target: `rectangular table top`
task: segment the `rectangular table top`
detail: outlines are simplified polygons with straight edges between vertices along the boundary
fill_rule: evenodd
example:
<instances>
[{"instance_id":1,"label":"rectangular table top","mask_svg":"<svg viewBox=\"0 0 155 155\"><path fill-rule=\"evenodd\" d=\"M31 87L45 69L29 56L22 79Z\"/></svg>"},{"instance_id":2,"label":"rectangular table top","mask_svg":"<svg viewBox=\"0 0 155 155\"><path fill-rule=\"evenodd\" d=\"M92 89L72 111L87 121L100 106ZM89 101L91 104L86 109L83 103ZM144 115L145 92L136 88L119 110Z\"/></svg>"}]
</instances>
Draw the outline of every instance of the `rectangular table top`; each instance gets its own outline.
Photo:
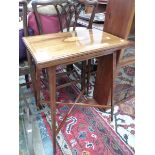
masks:
<instances>
[{"instance_id":1,"label":"rectangular table top","mask_svg":"<svg viewBox=\"0 0 155 155\"><path fill-rule=\"evenodd\" d=\"M105 32L93 29L94 30L83 29L85 30L78 30L70 32L57 33L49 34L34 36L24 37L23 40L25 43L29 51L34 59L37 66L37 67L42 68L72 63L79 61L86 60L92 58L101 56L106 55L113 52L113 51L122 49L129 46L130 42Z\"/></svg>"}]
</instances>

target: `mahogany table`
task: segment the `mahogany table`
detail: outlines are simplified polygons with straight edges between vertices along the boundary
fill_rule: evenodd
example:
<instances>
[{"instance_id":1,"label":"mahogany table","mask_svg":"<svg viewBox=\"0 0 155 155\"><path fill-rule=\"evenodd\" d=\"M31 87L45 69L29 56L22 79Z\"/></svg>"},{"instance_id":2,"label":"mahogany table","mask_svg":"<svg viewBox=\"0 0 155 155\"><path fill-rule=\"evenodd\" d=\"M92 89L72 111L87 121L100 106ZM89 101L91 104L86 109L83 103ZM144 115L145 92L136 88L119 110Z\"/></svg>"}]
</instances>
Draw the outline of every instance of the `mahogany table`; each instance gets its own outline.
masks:
<instances>
[{"instance_id":1,"label":"mahogany table","mask_svg":"<svg viewBox=\"0 0 155 155\"><path fill-rule=\"evenodd\" d=\"M55 118L56 112L56 96L56 65L62 65L71 64L76 62L98 57L99 63L98 61L98 66L96 76L96 80L94 92L94 96L93 105L89 104L84 104L84 106L92 106L97 107L95 103L99 103L98 107L105 107L103 108L109 107L107 104L111 94L111 103L113 100L113 87L114 75L117 63L116 59L117 55L117 51L130 46L132 44L128 41L120 38L105 32L93 29L94 30L88 30L86 29L84 30L70 32L58 33L50 34L35 36L24 37L23 39L30 54L35 64L35 86L34 90L36 93L37 105L40 105L40 75L38 74L41 69L46 68L48 72L49 84L51 116L52 122L53 146L54 154L56 154L56 136L66 119L68 115L66 115L62 123L56 131L56 122ZM71 108L69 114L75 105L82 105L82 103L77 103L82 93L81 93ZM33 74L30 76L34 76Z\"/></svg>"}]
</instances>

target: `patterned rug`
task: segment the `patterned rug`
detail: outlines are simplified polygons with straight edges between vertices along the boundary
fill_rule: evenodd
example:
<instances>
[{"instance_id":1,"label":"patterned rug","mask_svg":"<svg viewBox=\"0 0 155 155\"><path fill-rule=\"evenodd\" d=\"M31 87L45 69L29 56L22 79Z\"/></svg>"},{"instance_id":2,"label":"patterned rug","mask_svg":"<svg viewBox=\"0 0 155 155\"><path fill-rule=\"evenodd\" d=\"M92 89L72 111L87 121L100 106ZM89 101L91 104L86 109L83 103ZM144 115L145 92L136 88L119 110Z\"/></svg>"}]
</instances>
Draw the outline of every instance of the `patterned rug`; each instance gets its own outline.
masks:
<instances>
[{"instance_id":1,"label":"patterned rug","mask_svg":"<svg viewBox=\"0 0 155 155\"><path fill-rule=\"evenodd\" d=\"M102 113L98 110L94 108L85 108L77 106L76 106L74 110L71 114L67 120L67 121L61 130L61 134L57 136L57 143L58 145L57 150L62 150L57 154L74 155L83 155L85 154L90 155L94 155L96 154L101 155L105 154L108 155L112 154L119 155L123 155L134 154L128 147L120 138L107 122L103 116L102 118ZM70 92L68 94L63 90L59 92L59 101L65 101L69 99L69 100L75 98L78 94L78 90L77 92L75 88L70 88ZM46 112L48 113L41 113L42 118L46 128L49 135L51 135L51 121L50 112ZM56 112L57 114L57 123L60 124L64 115L68 112L69 108L68 106L59 106Z\"/></svg>"},{"instance_id":2,"label":"patterned rug","mask_svg":"<svg viewBox=\"0 0 155 155\"><path fill-rule=\"evenodd\" d=\"M134 121L135 117L134 108L134 65L130 65L120 69L120 71L116 79L115 103L114 112L114 119L112 123L110 121L110 110L102 112L97 109L93 108L85 108L76 106L63 127L59 133L57 137L57 154L72 155L97 155L95 154L102 155L112 155L110 154L123 155L134 154L134 142L135 130ZM32 129L33 133L33 145L34 151L36 155L51 155L53 151L52 149L51 136L51 124L50 111L45 111L47 112L42 112L34 118L33 123ZM58 97L57 100L63 102L74 101L77 96L79 92L78 85L77 86L69 87L60 90L57 94ZM20 119L20 128L19 132L20 152L25 155L28 155L27 138L25 133L23 129L24 123L24 119ZM33 110L36 111L36 108L33 95L32 94L31 89L26 89L26 87L22 87L20 92L20 96L25 96L28 103L31 104ZM63 117L69 109L69 107L60 105L56 111L57 115L57 125L61 122ZM92 76L90 83L89 97L91 97L93 89L94 81L94 76ZM42 86L42 98L48 98L48 92L46 88ZM63 83L70 79L66 78L66 77L58 81L58 83ZM21 107L26 103L21 99L20 101ZM44 108L49 110L49 106L45 105ZM76 78L76 76L71 75L70 78ZM22 84L23 77L21 77L20 81Z\"/></svg>"},{"instance_id":3,"label":"patterned rug","mask_svg":"<svg viewBox=\"0 0 155 155\"><path fill-rule=\"evenodd\" d=\"M68 118L67 121L61 130L57 137L57 154L60 155L62 154L67 155L92 155L96 154L100 155L104 154L108 155L112 154L119 155L130 155L134 154L132 150L126 145L116 133L107 122L105 118L103 117L101 112L94 108L85 108L76 106L71 114ZM52 136L51 129L51 122L50 111L42 112L42 113L36 117L34 125L34 131L35 135L33 135L35 140L34 146L36 154L38 154L37 148L41 145L43 146L39 149L41 154L46 154L44 155L52 154L53 150L52 149L51 134ZM70 88L70 90L67 94L66 91L62 89L59 93L59 101L64 101L68 100L73 99L77 96L78 92L75 88ZM57 125L61 122L63 117L69 109L69 107L60 105L56 111L57 115ZM38 141L36 137L40 139L38 143ZM36 108L34 104L34 110ZM46 108L50 108L47 105ZM36 136L36 132L38 135Z\"/></svg>"},{"instance_id":4,"label":"patterned rug","mask_svg":"<svg viewBox=\"0 0 155 155\"><path fill-rule=\"evenodd\" d=\"M115 154L134 154L133 151L125 144L129 144L130 147L133 148L133 144L134 138L132 140L132 135L134 135L134 113L133 109L130 109L134 99L129 100L124 103L115 106L114 115L114 120L110 127L110 111L101 112L97 109L93 108L84 108L76 106L73 113L69 117L67 121L57 137L57 150L58 150L57 154L71 155L86 154L108 154L106 155ZM46 155L51 154L52 150L51 135L51 127L50 129L51 124L50 111L44 112L37 116L34 122L34 130L36 133L33 135L35 139L40 139L39 141L35 140L34 146L36 154L39 155L37 147L38 148L40 147L39 152ZM58 101L64 102L69 101L74 101L78 94L78 90L77 87L69 87L60 90L58 94ZM57 110L57 122L59 125L63 117L70 108L66 106L59 106ZM43 86L43 96L48 99L48 92ZM34 112L36 109L34 102L34 98L28 98L29 102L33 104ZM27 98L31 90L25 90L25 94L27 91ZM48 105L44 107L49 108ZM123 138L124 142L121 140ZM38 133L37 136L35 134Z\"/></svg>"}]
</instances>

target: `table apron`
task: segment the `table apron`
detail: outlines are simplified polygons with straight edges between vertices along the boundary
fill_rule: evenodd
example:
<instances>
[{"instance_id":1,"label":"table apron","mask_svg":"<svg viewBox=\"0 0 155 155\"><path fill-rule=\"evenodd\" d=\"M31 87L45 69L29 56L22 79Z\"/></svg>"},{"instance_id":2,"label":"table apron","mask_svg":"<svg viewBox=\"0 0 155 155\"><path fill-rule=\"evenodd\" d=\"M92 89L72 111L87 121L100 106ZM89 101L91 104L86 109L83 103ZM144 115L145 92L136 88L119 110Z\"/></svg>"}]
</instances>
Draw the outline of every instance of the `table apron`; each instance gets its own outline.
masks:
<instances>
[{"instance_id":1,"label":"table apron","mask_svg":"<svg viewBox=\"0 0 155 155\"><path fill-rule=\"evenodd\" d=\"M35 61L37 68L41 69L44 68L53 67L51 66L66 65L71 64L81 61L87 60L93 58L95 58L111 54L116 51L123 49L129 46L130 45L124 45L120 47L117 47L105 50L102 51L101 49L97 50L94 52L87 54L86 53L70 57L71 58L60 58L62 59L46 62L38 63Z\"/></svg>"}]
</instances>

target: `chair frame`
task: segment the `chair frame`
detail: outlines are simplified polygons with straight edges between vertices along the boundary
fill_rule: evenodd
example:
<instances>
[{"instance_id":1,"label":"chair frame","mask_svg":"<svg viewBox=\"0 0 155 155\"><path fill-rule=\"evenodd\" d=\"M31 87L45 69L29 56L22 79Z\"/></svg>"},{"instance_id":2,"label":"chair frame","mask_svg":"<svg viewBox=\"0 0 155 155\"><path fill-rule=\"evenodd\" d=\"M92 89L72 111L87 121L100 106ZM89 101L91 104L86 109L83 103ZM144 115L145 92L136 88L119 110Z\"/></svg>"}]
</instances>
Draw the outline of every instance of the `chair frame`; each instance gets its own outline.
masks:
<instances>
[{"instance_id":1,"label":"chair frame","mask_svg":"<svg viewBox=\"0 0 155 155\"><path fill-rule=\"evenodd\" d=\"M22 17L23 22L24 36L28 36L28 32L27 21L27 1L23 0L20 0L19 2L19 6L20 6L24 7L22 9L22 16L23 18ZM19 67L19 75L22 76L20 75L25 75L25 77L27 88L29 88L29 82L30 84L29 79L29 77L30 69L28 65L27 65L23 67Z\"/></svg>"},{"instance_id":2,"label":"chair frame","mask_svg":"<svg viewBox=\"0 0 155 155\"><path fill-rule=\"evenodd\" d=\"M123 39L128 39L135 13L134 0L109 0L106 9L106 13L104 25L104 31L110 33ZM111 120L113 120L113 114L114 104L112 101L114 97L113 91L115 88L115 84L113 79L113 81L109 81L109 83L106 82L106 78L104 79L96 79L95 84L94 93L94 97L97 101L99 103L107 103L111 102ZM117 51L116 60L116 64L115 73L111 73L113 77L114 80L117 76L118 70L122 64L122 59L124 51L125 50L119 50L121 51ZM113 67L113 57L115 57L111 55L103 58L99 58L98 61L98 67L100 67L100 65L109 65L109 69ZM101 86L99 85L104 85L103 90L104 93L103 95L101 91L99 94L98 89ZM108 73L107 70L103 70L102 72L98 72L98 69L96 73L97 74L106 74ZM132 62L130 61L125 63L123 64L125 65ZM104 95L109 96L109 98L104 98ZM111 76L111 75L110 74L105 76ZM109 61L106 60L108 59ZM107 89L106 87L107 85ZM111 85L111 89L110 87Z\"/></svg>"},{"instance_id":3,"label":"chair frame","mask_svg":"<svg viewBox=\"0 0 155 155\"><path fill-rule=\"evenodd\" d=\"M57 13L56 17L57 16L58 16L60 27L61 32L63 32L62 19L62 15L65 14L70 15L68 16L72 17L74 12L75 16L75 20L73 28L74 31L76 29L77 21L79 17L80 12L84 9L86 5L93 6L93 10L90 18L89 23L87 27L88 29L92 29L92 25L95 14L95 10L97 5L97 1L92 1L86 0L83 2L69 2L68 0L64 0L62 1L45 2L32 2L32 8L33 8L36 19L37 25L39 30L39 34L43 34L42 26L38 11L37 10L37 6L39 5L43 6L52 5L54 6ZM67 25L67 31L69 31L69 29L71 26L71 18L67 19L67 17L65 18ZM58 6L61 7L62 11L61 14L58 8ZM76 9L77 7L82 7L77 11ZM68 7L67 12L65 9ZM66 3L66 4L64 7L63 4Z\"/></svg>"}]
</instances>

